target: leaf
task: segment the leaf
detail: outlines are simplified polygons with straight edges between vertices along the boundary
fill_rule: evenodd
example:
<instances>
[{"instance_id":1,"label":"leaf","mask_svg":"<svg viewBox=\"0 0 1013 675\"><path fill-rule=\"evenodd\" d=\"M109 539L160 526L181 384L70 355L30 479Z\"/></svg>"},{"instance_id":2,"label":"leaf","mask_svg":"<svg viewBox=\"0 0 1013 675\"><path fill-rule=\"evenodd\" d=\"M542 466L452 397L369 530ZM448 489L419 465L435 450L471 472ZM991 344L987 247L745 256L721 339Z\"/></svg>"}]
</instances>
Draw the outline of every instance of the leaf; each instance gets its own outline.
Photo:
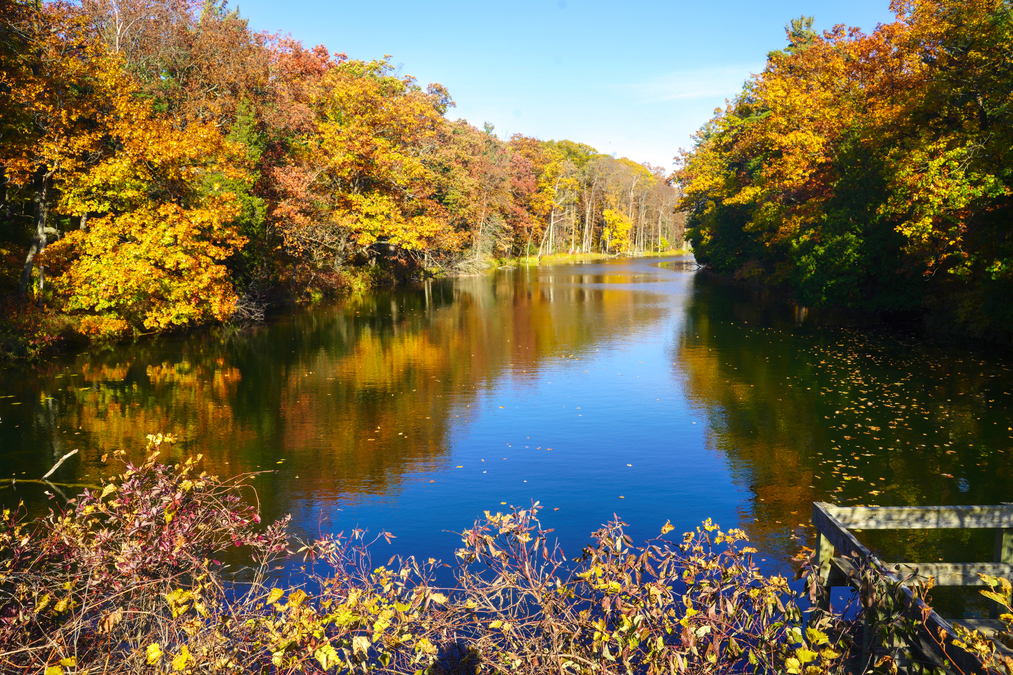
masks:
<instances>
[{"instance_id":1,"label":"leaf","mask_svg":"<svg viewBox=\"0 0 1013 675\"><path fill-rule=\"evenodd\" d=\"M146 660L149 665L153 665L159 661L163 655L163 651L158 643L150 643L146 649Z\"/></svg>"},{"instance_id":2,"label":"leaf","mask_svg":"<svg viewBox=\"0 0 1013 675\"><path fill-rule=\"evenodd\" d=\"M172 661L172 668L177 671L183 671L185 668L190 656L187 645L182 645L180 652Z\"/></svg>"},{"instance_id":3,"label":"leaf","mask_svg":"<svg viewBox=\"0 0 1013 675\"><path fill-rule=\"evenodd\" d=\"M661 529L661 534L663 535L675 529L675 528L670 522L668 519Z\"/></svg>"},{"instance_id":4,"label":"leaf","mask_svg":"<svg viewBox=\"0 0 1013 675\"><path fill-rule=\"evenodd\" d=\"M821 645L828 642L829 638L826 634L811 627L807 627L805 632L810 644L817 645Z\"/></svg>"},{"instance_id":5,"label":"leaf","mask_svg":"<svg viewBox=\"0 0 1013 675\"><path fill-rule=\"evenodd\" d=\"M45 668L45 675L63 675L65 670L59 665L55 665Z\"/></svg>"},{"instance_id":6,"label":"leaf","mask_svg":"<svg viewBox=\"0 0 1013 675\"><path fill-rule=\"evenodd\" d=\"M340 663L340 658L334 647L329 642L314 650L314 657L320 664L322 669L326 671Z\"/></svg>"},{"instance_id":7,"label":"leaf","mask_svg":"<svg viewBox=\"0 0 1013 675\"><path fill-rule=\"evenodd\" d=\"M439 592L431 594L430 599L434 602L441 604L445 604L448 600L447 596Z\"/></svg>"},{"instance_id":8,"label":"leaf","mask_svg":"<svg viewBox=\"0 0 1013 675\"><path fill-rule=\"evenodd\" d=\"M353 637L352 642L353 654L360 653L364 656L367 655L371 643L367 637L359 635Z\"/></svg>"},{"instance_id":9,"label":"leaf","mask_svg":"<svg viewBox=\"0 0 1013 675\"><path fill-rule=\"evenodd\" d=\"M795 654L801 663L808 663L813 661L820 657L818 653L803 646L798 649Z\"/></svg>"},{"instance_id":10,"label":"leaf","mask_svg":"<svg viewBox=\"0 0 1013 675\"><path fill-rule=\"evenodd\" d=\"M273 588L270 593L267 600L267 604L273 604L277 602L284 594L284 590L279 588Z\"/></svg>"},{"instance_id":11,"label":"leaf","mask_svg":"<svg viewBox=\"0 0 1013 675\"><path fill-rule=\"evenodd\" d=\"M1007 599L1005 595L996 592L983 590L979 592L983 596L996 602L1001 604L1005 603Z\"/></svg>"},{"instance_id":12,"label":"leaf","mask_svg":"<svg viewBox=\"0 0 1013 675\"><path fill-rule=\"evenodd\" d=\"M100 499L103 499L109 495L117 491L118 487L114 484L109 484L105 485L101 493Z\"/></svg>"},{"instance_id":13,"label":"leaf","mask_svg":"<svg viewBox=\"0 0 1013 675\"><path fill-rule=\"evenodd\" d=\"M119 608L105 615L100 622L100 632L107 634L111 632L122 620L123 616L123 610Z\"/></svg>"},{"instance_id":14,"label":"leaf","mask_svg":"<svg viewBox=\"0 0 1013 675\"><path fill-rule=\"evenodd\" d=\"M293 608L301 605L309 595L301 589L298 589L290 593L288 597L288 605Z\"/></svg>"}]
</instances>

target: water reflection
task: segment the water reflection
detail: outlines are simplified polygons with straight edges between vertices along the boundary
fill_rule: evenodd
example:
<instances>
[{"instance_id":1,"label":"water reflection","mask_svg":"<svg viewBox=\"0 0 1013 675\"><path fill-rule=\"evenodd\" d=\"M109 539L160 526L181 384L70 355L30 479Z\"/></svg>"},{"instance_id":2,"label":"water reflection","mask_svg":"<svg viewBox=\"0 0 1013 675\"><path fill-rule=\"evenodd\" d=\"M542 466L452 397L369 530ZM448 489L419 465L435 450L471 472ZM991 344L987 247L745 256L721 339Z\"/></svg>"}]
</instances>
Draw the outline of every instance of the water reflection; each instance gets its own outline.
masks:
<instances>
[{"instance_id":1,"label":"water reflection","mask_svg":"<svg viewBox=\"0 0 1013 675\"><path fill-rule=\"evenodd\" d=\"M276 470L258 481L259 496L270 518L298 508L326 512L326 502L354 503L363 496L396 500L406 475L413 479L447 465L453 426L471 420L478 400L508 375L520 382L534 381L546 360L572 359L602 343L656 322L665 310L631 287L650 275L535 269L485 277L428 283L417 289L357 296L339 304L296 313L248 332L223 331L197 336L144 341L131 346L83 353L64 363L3 374L3 388L15 396L3 404L0 437L5 448L2 469L9 475L39 477L71 447L81 452L57 471L53 481L94 481L107 470L99 458L112 448L127 448L138 458L147 433L172 433L181 441L170 450L177 457L203 453L208 471L221 474ZM39 491L0 491L5 504Z\"/></svg>"},{"instance_id":2,"label":"water reflection","mask_svg":"<svg viewBox=\"0 0 1013 675\"><path fill-rule=\"evenodd\" d=\"M924 342L903 336L810 324L793 306L699 278L687 309L686 320L673 355L676 376L685 380L687 395L707 418L709 445L729 460L734 480L753 495L743 514L747 530L787 555L796 545L787 536L790 528L808 523L812 500L823 500L845 505L995 504L1013 498L1013 433L1009 420L1013 382L1008 362L989 353ZM993 532L922 532L862 534L889 559L923 561L991 561Z\"/></svg>"},{"instance_id":3,"label":"water reflection","mask_svg":"<svg viewBox=\"0 0 1013 675\"><path fill-rule=\"evenodd\" d=\"M40 367L0 372L0 475L38 478L69 450L80 449L53 477L63 483L96 481L107 469L99 458L114 447L139 453L149 432L177 434L176 456L204 453L209 470L219 474L272 470L254 481L267 518L293 512L298 530L310 534L357 524L396 532L396 551L449 559L456 540L448 531L463 529L484 511L539 500L568 553L577 551L593 529L617 513L639 539L653 534L667 520L686 530L708 517L747 529L770 565L782 570L808 531L812 500L846 504L987 504L1011 500L1011 373L1005 357L845 327L839 321L697 275L693 262L614 261L579 266L506 270L487 276L436 282L398 292L376 293L285 315L255 330L166 338L86 353ZM912 533L885 539L866 532L863 539L898 560L991 560L991 533ZM41 488L23 484L0 490L0 501L46 508Z\"/></svg>"}]
</instances>

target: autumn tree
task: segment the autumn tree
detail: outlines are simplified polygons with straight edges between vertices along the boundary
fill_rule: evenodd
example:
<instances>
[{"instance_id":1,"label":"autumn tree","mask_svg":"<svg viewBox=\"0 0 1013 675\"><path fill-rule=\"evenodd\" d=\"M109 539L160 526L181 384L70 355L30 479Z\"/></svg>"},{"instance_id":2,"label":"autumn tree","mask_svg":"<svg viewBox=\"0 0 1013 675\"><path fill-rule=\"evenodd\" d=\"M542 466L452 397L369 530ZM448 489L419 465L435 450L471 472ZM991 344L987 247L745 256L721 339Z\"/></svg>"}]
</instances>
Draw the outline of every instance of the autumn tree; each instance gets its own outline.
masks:
<instances>
[{"instance_id":1,"label":"autumn tree","mask_svg":"<svg viewBox=\"0 0 1013 675\"><path fill-rule=\"evenodd\" d=\"M23 296L29 291L36 258L59 231L53 226L50 210L60 184L81 169L103 145L103 130L97 122L108 110L105 96L118 76L118 64L107 57L101 46L89 41L83 17L74 8L57 4L34 7L12 2L12 14L7 14L5 48L0 56L0 85L6 92L1 113L3 126L0 147L0 158L5 182L6 202L31 203L31 237L18 284L18 293ZM45 279L39 274L40 291Z\"/></svg>"},{"instance_id":2,"label":"autumn tree","mask_svg":"<svg viewBox=\"0 0 1013 675\"><path fill-rule=\"evenodd\" d=\"M961 4L952 0L899 0L892 5L902 23L910 27L911 50L924 66L924 84L908 105L909 125L904 136L897 135L890 153L890 194L880 212L893 220L906 240L906 252L925 267L927 275L951 275L979 287L992 297L992 307L967 308L971 312L996 315L1013 283L1013 246L1008 231L1013 185L1013 116L1013 65L1008 48L1013 36L1013 20L1008 3L997 0Z\"/></svg>"},{"instance_id":3,"label":"autumn tree","mask_svg":"<svg viewBox=\"0 0 1013 675\"><path fill-rule=\"evenodd\" d=\"M460 240L450 225L445 208L435 199L437 180L433 166L446 100L439 91L425 92L409 77L397 77L387 60L369 62L353 61L340 63L323 74L311 101L315 117L312 132L301 135L287 164L278 167L273 176L281 196L272 214L289 250L318 267L339 268L356 257L369 260L388 256L417 259L426 251L455 250Z\"/></svg>"},{"instance_id":4,"label":"autumn tree","mask_svg":"<svg viewBox=\"0 0 1013 675\"><path fill-rule=\"evenodd\" d=\"M235 223L241 207L237 197L215 178L242 180L241 148L228 142L212 124L191 122L184 131L176 128L128 90L114 97L105 132L116 148L64 182L58 207L61 212L79 216L92 213L86 229L74 230L50 246L44 257L57 273L53 283L64 310L77 314L84 331L98 335L117 335L127 331L161 331L231 318L237 298L227 262L246 242Z\"/></svg>"},{"instance_id":5,"label":"autumn tree","mask_svg":"<svg viewBox=\"0 0 1013 675\"><path fill-rule=\"evenodd\" d=\"M700 259L740 278L761 279L772 284L790 284L807 304L865 305L872 298L897 305L909 303L908 285L897 283L903 264L899 256L902 241L875 211L884 196L885 169L879 149L904 114L911 92L917 89L922 76L921 64L910 53L906 26L898 23L881 26L871 35L839 26L818 36L808 33L805 21L788 25L789 48L769 54L766 69L745 86L741 95L699 133L696 150L682 158L683 166L677 175L685 191L684 205L692 210L693 240ZM894 292L892 297L875 292L886 285Z\"/></svg>"},{"instance_id":6,"label":"autumn tree","mask_svg":"<svg viewBox=\"0 0 1013 675\"><path fill-rule=\"evenodd\" d=\"M155 110L185 125L190 120L213 122L228 130L236 120L244 105L266 105L270 55L266 47L267 36L252 32L237 10L230 10L224 0L201 2L194 0L83 0L81 6L91 31L113 53L121 56L141 95L152 100Z\"/></svg>"},{"instance_id":7,"label":"autumn tree","mask_svg":"<svg viewBox=\"0 0 1013 675\"><path fill-rule=\"evenodd\" d=\"M446 208L455 230L470 241L465 259L472 265L483 265L485 256L507 252L512 248L513 239L507 219L512 214L514 198L511 192L512 154L507 146L494 135L492 125L487 123L482 131L463 120L442 126L437 168L440 185L438 199Z\"/></svg>"}]
</instances>

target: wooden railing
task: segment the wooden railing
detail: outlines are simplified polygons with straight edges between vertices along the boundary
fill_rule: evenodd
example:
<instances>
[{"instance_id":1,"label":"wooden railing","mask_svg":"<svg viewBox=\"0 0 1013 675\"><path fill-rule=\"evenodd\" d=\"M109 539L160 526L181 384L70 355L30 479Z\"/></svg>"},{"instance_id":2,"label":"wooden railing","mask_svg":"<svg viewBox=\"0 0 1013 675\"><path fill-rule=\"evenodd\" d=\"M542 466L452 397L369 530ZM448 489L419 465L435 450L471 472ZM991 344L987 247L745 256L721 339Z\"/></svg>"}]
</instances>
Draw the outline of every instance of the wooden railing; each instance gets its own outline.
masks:
<instances>
[{"instance_id":1,"label":"wooden railing","mask_svg":"<svg viewBox=\"0 0 1013 675\"><path fill-rule=\"evenodd\" d=\"M843 507L817 501L813 506L812 522L818 532L815 548L820 579L826 591L816 604L825 610L829 608L830 590L833 586L854 585L858 583L858 572L853 561L870 566L889 580L899 584L902 577L923 580L933 577L935 586L985 586L978 574L1010 578L1013 573L1013 506ZM894 529L995 529L995 547L993 563L883 563L860 542L850 530L889 530ZM936 658L941 658L943 648L947 658L964 674L981 672L981 665L975 657L951 644L954 632L950 622L931 610L925 617L921 628L928 633L922 639L923 652L926 646L933 651ZM908 600L908 610L921 619L924 606L905 585L903 590ZM961 620L970 627L988 630L993 627L986 622ZM993 607L992 618L998 616Z\"/></svg>"}]
</instances>

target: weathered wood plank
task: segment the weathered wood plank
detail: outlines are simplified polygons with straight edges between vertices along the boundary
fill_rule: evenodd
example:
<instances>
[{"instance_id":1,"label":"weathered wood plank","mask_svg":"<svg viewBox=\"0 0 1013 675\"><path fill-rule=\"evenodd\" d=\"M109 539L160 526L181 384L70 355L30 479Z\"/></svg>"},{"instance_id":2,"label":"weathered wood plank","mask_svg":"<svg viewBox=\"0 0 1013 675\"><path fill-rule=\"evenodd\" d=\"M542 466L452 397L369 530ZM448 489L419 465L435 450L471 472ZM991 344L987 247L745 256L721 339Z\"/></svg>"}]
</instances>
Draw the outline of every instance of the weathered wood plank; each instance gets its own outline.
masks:
<instances>
[{"instance_id":1,"label":"weathered wood plank","mask_svg":"<svg viewBox=\"0 0 1013 675\"><path fill-rule=\"evenodd\" d=\"M937 506L915 507L843 507L825 503L827 509L844 527L852 529L1007 529L1013 528L1013 506Z\"/></svg>"},{"instance_id":2,"label":"weathered wood plank","mask_svg":"<svg viewBox=\"0 0 1013 675\"><path fill-rule=\"evenodd\" d=\"M839 554L848 556L853 555L858 555L868 560L874 560L875 558L870 551L855 538L835 515L838 507L822 502L813 502L812 522L816 529L835 547Z\"/></svg>"},{"instance_id":3,"label":"weathered wood plank","mask_svg":"<svg viewBox=\"0 0 1013 675\"><path fill-rule=\"evenodd\" d=\"M995 531L995 538L993 562L998 563L1013 563L1013 529L1005 528L997 528ZM990 619L997 619L1006 610L999 603L993 602L990 607ZM1007 574L1003 575L1008 579L1013 578Z\"/></svg>"},{"instance_id":4,"label":"weathered wood plank","mask_svg":"<svg viewBox=\"0 0 1013 675\"><path fill-rule=\"evenodd\" d=\"M916 574L918 580L925 581L931 576L935 578L935 586L987 586L980 578L978 574L985 574L991 576L1002 576L1008 578L1013 574L1013 565L1007 564L985 563L892 563L887 565L890 570L899 577L904 577L911 574Z\"/></svg>"},{"instance_id":5,"label":"weathered wood plank","mask_svg":"<svg viewBox=\"0 0 1013 675\"><path fill-rule=\"evenodd\" d=\"M943 642L945 646L945 656L956 665L959 671L967 675L984 672L981 663L971 654L964 651L952 643L955 633L950 623L932 610L922 622L922 615L925 605L921 600L916 600L908 587L900 586L905 595L907 607L906 611L908 615L920 621L920 644L918 648L927 653L933 653L938 660L944 658L944 653L940 646L940 633L947 636ZM835 572L848 580L849 585L857 588L860 584L859 571L849 559L835 557L831 562ZM885 576L896 581L896 576L886 572Z\"/></svg>"},{"instance_id":6,"label":"weathered wood plank","mask_svg":"<svg viewBox=\"0 0 1013 675\"><path fill-rule=\"evenodd\" d=\"M1013 529L1007 528L997 528L995 534L994 562L999 563L1013 563Z\"/></svg>"},{"instance_id":7,"label":"weathered wood plank","mask_svg":"<svg viewBox=\"0 0 1013 675\"><path fill-rule=\"evenodd\" d=\"M952 622L961 624L968 628L979 631L987 637L990 637L996 633L1005 630L1005 625L1001 620L981 619L959 619ZM1004 648L1002 644L997 643L997 648L1003 648L1003 651L1010 651Z\"/></svg>"},{"instance_id":8,"label":"weathered wood plank","mask_svg":"<svg viewBox=\"0 0 1013 675\"><path fill-rule=\"evenodd\" d=\"M828 612L830 608L830 589L832 585L830 581L831 562L834 554L834 546L823 534L817 531L817 540L815 549L818 579L820 584L824 590L816 595L815 607L823 612ZM817 614L810 614L810 620L817 620Z\"/></svg>"},{"instance_id":9,"label":"weathered wood plank","mask_svg":"<svg viewBox=\"0 0 1013 675\"><path fill-rule=\"evenodd\" d=\"M907 613L921 622L919 627L923 643L927 645L938 645L941 634L946 636L943 641L946 655L959 670L966 675L983 672L982 666L976 657L952 644L954 632L950 623L928 608L922 601L915 598L912 591L906 586L900 585L906 600ZM861 543L854 536L835 515L841 508L824 502L814 502L812 521L817 530L833 544L839 553L858 556L880 571L883 576L895 583L899 583L898 578ZM840 569L842 573L850 578L855 586L857 572L848 560L834 558L832 565Z\"/></svg>"}]
</instances>

